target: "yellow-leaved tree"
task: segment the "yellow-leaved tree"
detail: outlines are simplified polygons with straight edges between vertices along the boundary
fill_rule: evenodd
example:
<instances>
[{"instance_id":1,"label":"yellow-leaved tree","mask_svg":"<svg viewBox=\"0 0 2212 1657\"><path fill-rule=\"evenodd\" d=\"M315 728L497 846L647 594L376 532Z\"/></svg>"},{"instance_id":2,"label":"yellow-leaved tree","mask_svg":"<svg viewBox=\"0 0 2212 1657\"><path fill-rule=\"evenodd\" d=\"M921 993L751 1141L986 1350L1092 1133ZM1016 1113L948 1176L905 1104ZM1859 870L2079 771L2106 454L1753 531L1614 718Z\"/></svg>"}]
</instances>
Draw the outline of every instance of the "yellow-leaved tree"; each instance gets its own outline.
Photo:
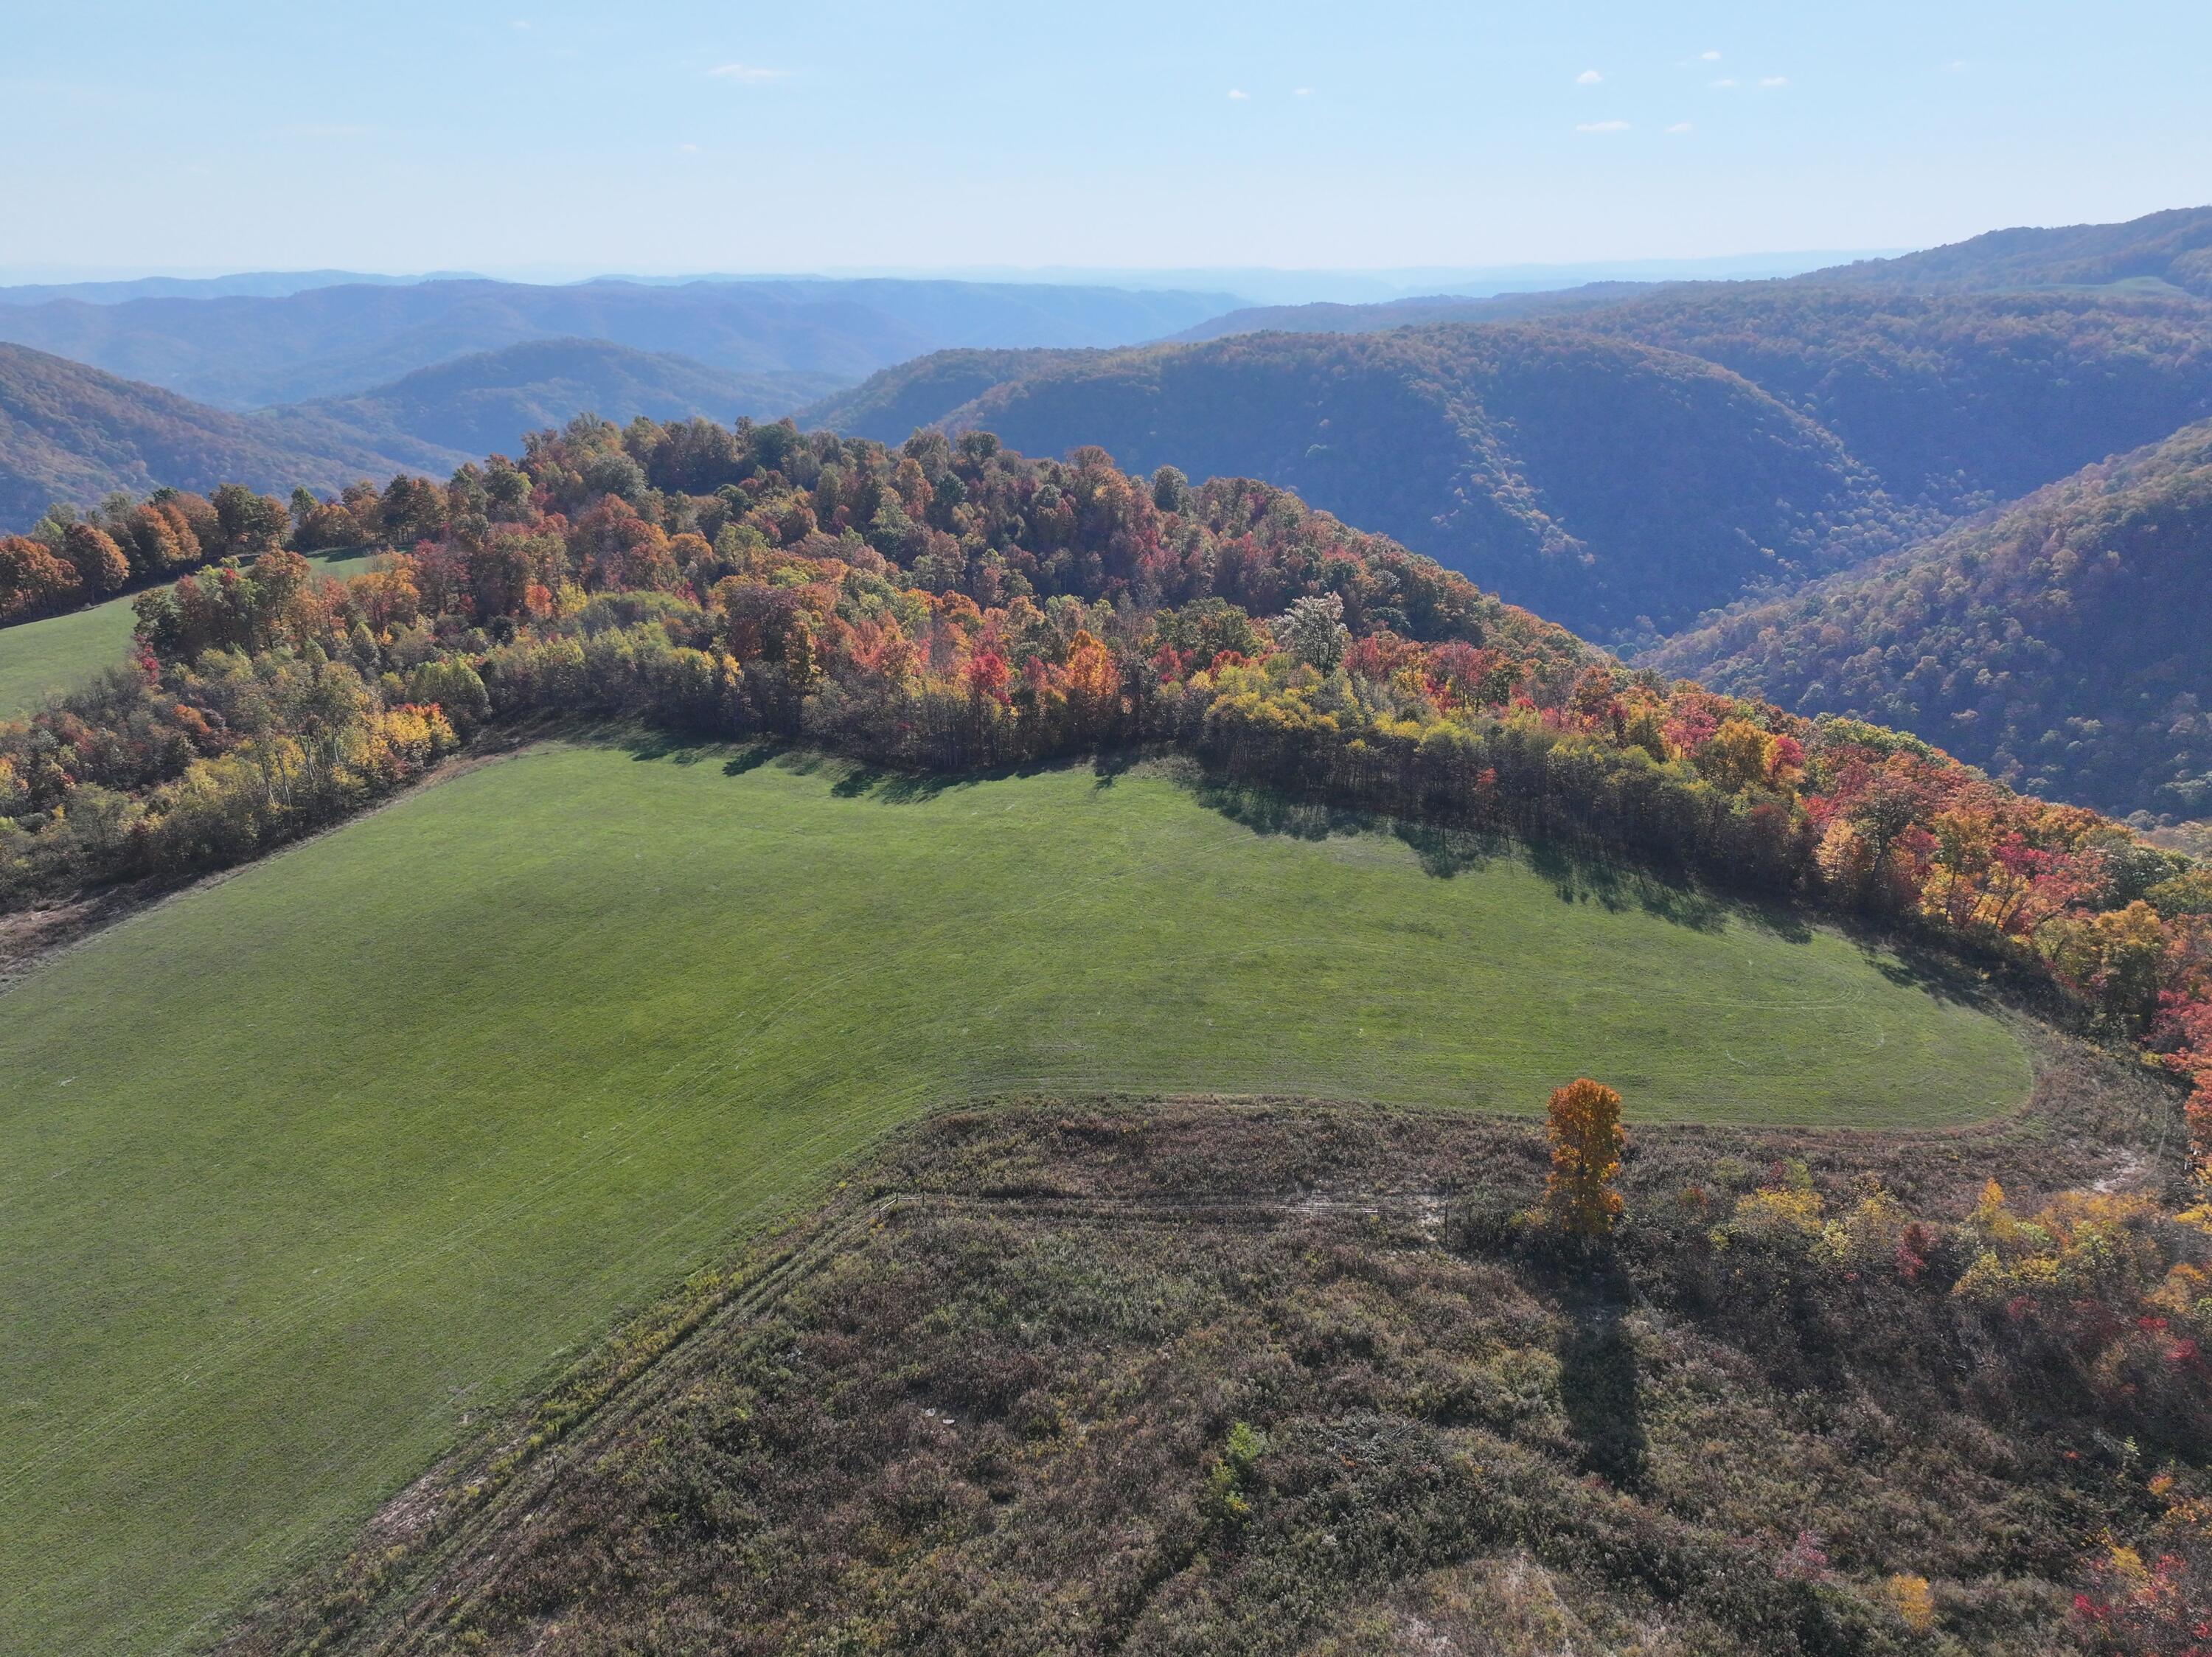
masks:
<instances>
[{"instance_id":1,"label":"yellow-leaved tree","mask_svg":"<svg viewBox=\"0 0 2212 1657\"><path fill-rule=\"evenodd\" d=\"M1620 1096L1615 1090L1585 1077L1553 1092L1547 1107L1547 1130L1552 1149L1552 1170L1547 1181L1547 1206L1558 1225L1570 1234L1590 1240L1609 1234L1622 1208L1622 1199L1612 1187L1626 1141L1620 1124Z\"/></svg>"}]
</instances>

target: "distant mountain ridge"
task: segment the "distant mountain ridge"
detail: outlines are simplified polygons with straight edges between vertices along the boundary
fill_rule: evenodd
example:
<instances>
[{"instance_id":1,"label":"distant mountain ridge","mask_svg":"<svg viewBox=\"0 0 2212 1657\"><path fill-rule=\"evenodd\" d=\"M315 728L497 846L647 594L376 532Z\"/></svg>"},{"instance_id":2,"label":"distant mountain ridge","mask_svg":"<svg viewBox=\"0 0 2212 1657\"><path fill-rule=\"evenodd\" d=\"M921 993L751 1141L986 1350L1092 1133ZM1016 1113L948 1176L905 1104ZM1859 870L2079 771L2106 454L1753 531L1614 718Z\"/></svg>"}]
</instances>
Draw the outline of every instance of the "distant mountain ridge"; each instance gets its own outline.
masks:
<instances>
[{"instance_id":1,"label":"distant mountain ridge","mask_svg":"<svg viewBox=\"0 0 2212 1657\"><path fill-rule=\"evenodd\" d=\"M653 285L604 281L560 287L475 280L315 288L279 297L148 298L97 304L67 299L0 308L0 337L236 411L352 394L453 358L541 338L586 338L693 358L708 368L748 375L798 372L853 384L881 368L942 348L1118 345L1166 336L1235 303L1227 295L884 280L777 281Z\"/></svg>"},{"instance_id":2,"label":"distant mountain ridge","mask_svg":"<svg viewBox=\"0 0 2212 1657\"><path fill-rule=\"evenodd\" d=\"M453 465L494 452L518 454L524 433L562 424L588 411L623 421L641 415L663 422L703 417L726 424L739 416L773 420L836 386L831 376L800 373L732 374L680 356L639 351L603 340L548 338L451 360L355 395L267 411L264 417L283 423L315 418L337 423L380 444L393 435L451 451Z\"/></svg>"},{"instance_id":3,"label":"distant mountain ridge","mask_svg":"<svg viewBox=\"0 0 2212 1657\"><path fill-rule=\"evenodd\" d=\"M0 285L0 305L35 305L58 300L109 304L148 298L283 297L312 289L343 285L405 286L429 281L479 279L466 272L443 271L411 275L386 275L334 270L245 272L204 277L166 277Z\"/></svg>"},{"instance_id":4,"label":"distant mountain ridge","mask_svg":"<svg viewBox=\"0 0 2212 1657\"><path fill-rule=\"evenodd\" d=\"M1992 231L1955 243L1887 259L1860 261L1786 279L1797 283L1979 290L2057 286L2094 287L2127 283L2162 284L2203 298L2212 298L2212 205L2164 210L2119 223L2045 228L2019 227Z\"/></svg>"},{"instance_id":5,"label":"distant mountain ridge","mask_svg":"<svg viewBox=\"0 0 2212 1657\"><path fill-rule=\"evenodd\" d=\"M801 374L738 375L600 340L538 340L453 360L349 397L234 414L25 347L0 344L0 533L25 528L56 500L87 507L113 490L141 494L161 484L203 490L229 480L282 490L301 483L325 491L364 477L380 481L402 470L441 476L492 451L520 454L524 435L592 411L623 422L640 414L664 421L703 417L725 423L741 415L770 420L828 388L823 376Z\"/></svg>"}]
</instances>

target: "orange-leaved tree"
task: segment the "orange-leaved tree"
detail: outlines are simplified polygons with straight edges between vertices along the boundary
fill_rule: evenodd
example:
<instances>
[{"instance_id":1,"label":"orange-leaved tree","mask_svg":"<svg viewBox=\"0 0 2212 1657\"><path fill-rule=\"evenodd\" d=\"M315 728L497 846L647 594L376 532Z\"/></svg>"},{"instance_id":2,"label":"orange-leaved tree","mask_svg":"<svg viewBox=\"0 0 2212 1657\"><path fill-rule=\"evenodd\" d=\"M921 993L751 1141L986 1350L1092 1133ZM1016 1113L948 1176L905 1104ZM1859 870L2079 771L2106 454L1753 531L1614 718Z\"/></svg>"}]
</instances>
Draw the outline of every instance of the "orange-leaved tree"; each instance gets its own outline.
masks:
<instances>
[{"instance_id":1,"label":"orange-leaved tree","mask_svg":"<svg viewBox=\"0 0 2212 1657\"><path fill-rule=\"evenodd\" d=\"M1623 1201L1611 1185L1626 1142L1620 1124L1620 1096L1615 1090L1585 1077L1553 1092L1547 1107L1547 1130L1552 1148L1552 1167L1546 1191L1547 1209L1564 1231L1582 1238L1597 1238L1609 1234L1620 1211Z\"/></svg>"}]
</instances>

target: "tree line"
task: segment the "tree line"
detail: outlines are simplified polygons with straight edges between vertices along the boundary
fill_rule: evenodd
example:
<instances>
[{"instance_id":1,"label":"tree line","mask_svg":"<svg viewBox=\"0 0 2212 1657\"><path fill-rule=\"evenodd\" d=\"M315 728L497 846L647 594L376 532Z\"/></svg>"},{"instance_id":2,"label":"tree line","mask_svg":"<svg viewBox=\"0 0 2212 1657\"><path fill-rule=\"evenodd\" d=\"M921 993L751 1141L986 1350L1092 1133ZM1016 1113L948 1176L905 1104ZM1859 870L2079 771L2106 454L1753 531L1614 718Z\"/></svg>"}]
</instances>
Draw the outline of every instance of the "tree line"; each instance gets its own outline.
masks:
<instances>
[{"instance_id":1,"label":"tree line","mask_svg":"<svg viewBox=\"0 0 2212 1657\"><path fill-rule=\"evenodd\" d=\"M1436 564L1251 481L1129 476L1094 448L1057 461L1014 454L988 434L919 434L899 448L776 425L583 419L442 482L413 476L285 503L225 488L205 503L166 492L59 527L120 583L191 537L199 566L137 597L139 652L91 685L0 730L0 900L15 905L93 881L220 868L331 819L410 779L488 724L577 715L632 718L703 736L775 735L906 767L969 770L1146 744L1194 753L1226 777L1441 822L1562 838L1903 928L2057 985L2100 1027L2138 1039L2191 1080L2199 1156L2212 1157L2212 872L2091 811L2021 795L1916 738L1847 719L1809 719L1621 666ZM394 550L360 576L320 578L301 552L366 543Z\"/></svg>"}]
</instances>

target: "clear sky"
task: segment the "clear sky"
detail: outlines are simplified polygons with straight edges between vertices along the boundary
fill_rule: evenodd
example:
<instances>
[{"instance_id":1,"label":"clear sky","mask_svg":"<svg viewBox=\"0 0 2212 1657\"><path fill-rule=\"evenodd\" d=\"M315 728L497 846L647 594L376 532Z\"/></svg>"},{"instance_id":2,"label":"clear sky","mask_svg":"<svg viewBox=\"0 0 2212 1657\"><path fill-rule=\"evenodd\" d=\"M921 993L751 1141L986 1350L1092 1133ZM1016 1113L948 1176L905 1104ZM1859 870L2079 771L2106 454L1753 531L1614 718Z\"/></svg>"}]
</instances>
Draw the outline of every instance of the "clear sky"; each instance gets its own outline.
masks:
<instances>
[{"instance_id":1,"label":"clear sky","mask_svg":"<svg viewBox=\"0 0 2212 1657\"><path fill-rule=\"evenodd\" d=\"M1370 266L1486 265L1929 245L2002 225L2110 220L2212 199L2212 6L2204 0L1768 0L1768 3L1300 3L740 4L690 0L380 0L374 4L283 0L4 0L0 8L0 266L123 271L333 266L389 271L793 271L879 265Z\"/></svg>"}]
</instances>

